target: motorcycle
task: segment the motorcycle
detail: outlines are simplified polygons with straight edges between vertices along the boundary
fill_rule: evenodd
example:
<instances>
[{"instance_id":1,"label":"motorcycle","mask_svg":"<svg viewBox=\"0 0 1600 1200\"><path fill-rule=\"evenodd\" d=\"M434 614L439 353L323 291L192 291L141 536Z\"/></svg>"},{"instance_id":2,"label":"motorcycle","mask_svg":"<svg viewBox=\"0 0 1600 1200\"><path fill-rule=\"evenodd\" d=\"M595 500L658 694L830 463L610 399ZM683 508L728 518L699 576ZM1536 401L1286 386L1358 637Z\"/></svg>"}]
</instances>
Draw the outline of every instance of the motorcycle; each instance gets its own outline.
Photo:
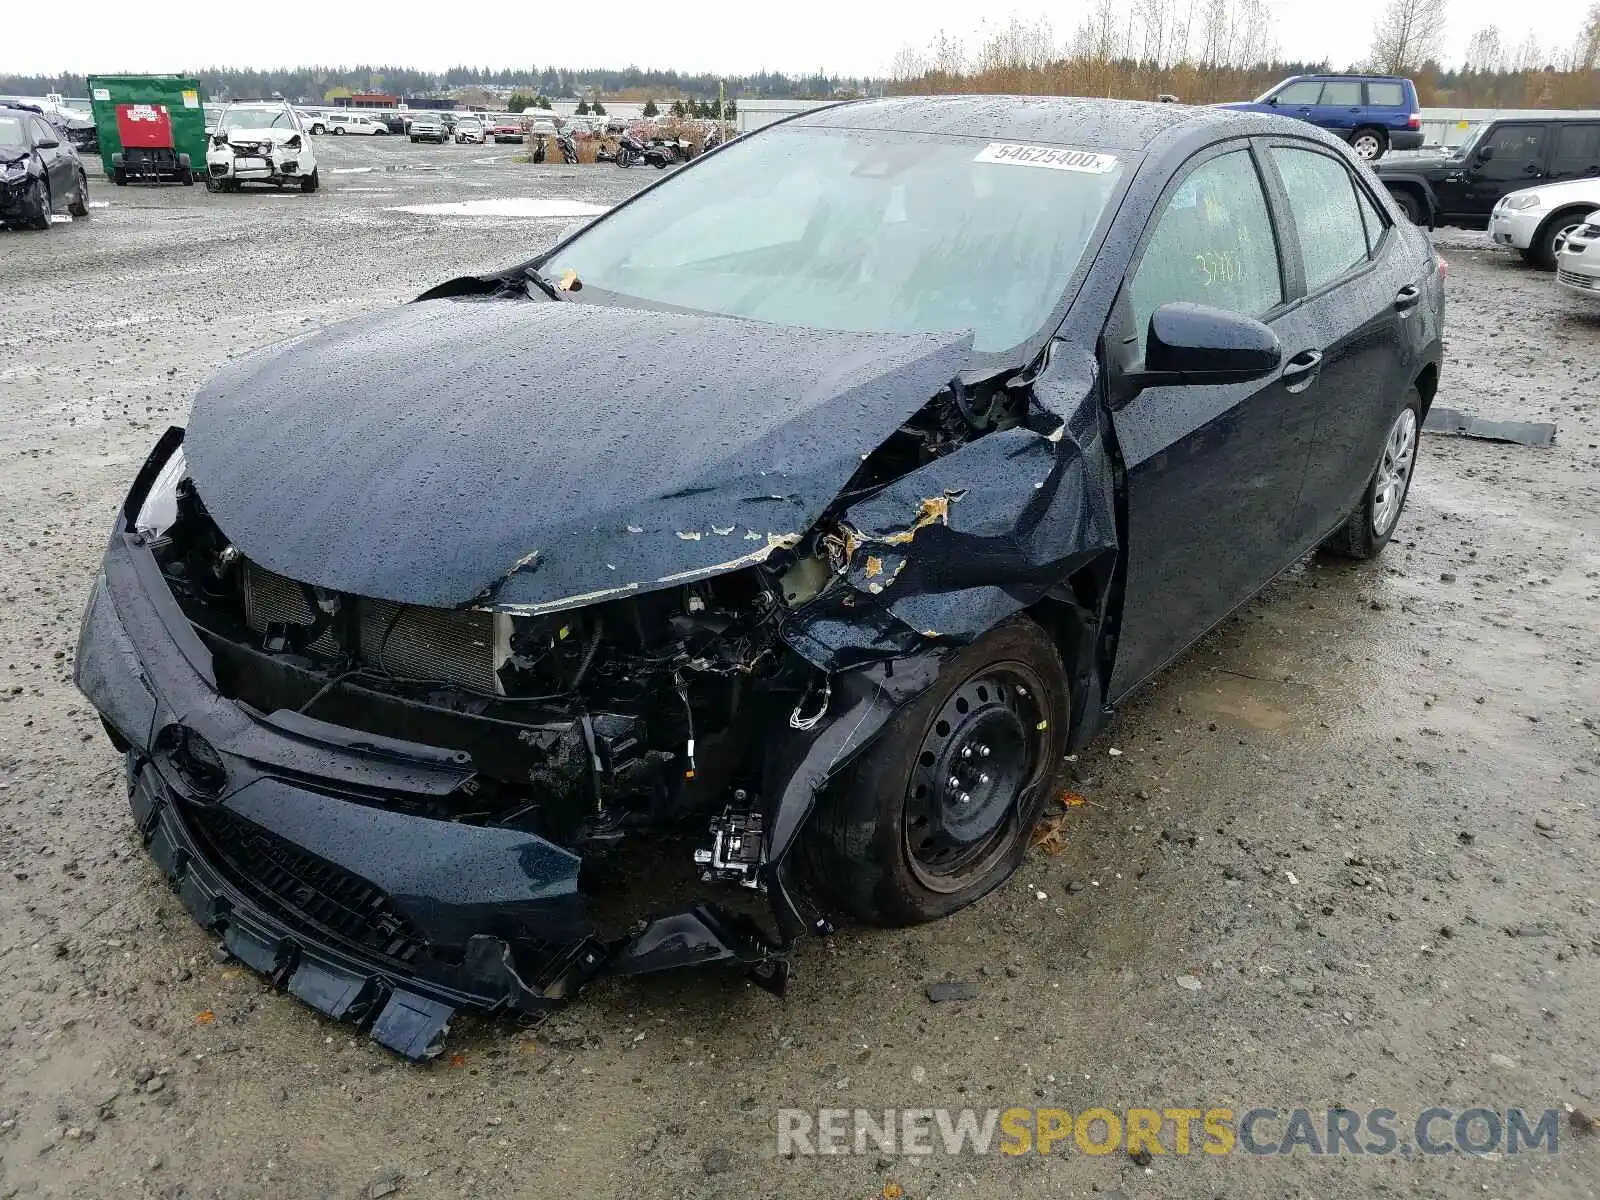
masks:
<instances>
[{"instance_id":1,"label":"motorcycle","mask_svg":"<svg viewBox=\"0 0 1600 1200\"><path fill-rule=\"evenodd\" d=\"M656 137L651 139L646 151L646 161L660 169L688 159L690 147L680 139L674 138Z\"/></svg>"},{"instance_id":2,"label":"motorcycle","mask_svg":"<svg viewBox=\"0 0 1600 1200\"><path fill-rule=\"evenodd\" d=\"M576 165L579 161L576 140L570 133L562 133L557 138L557 143L561 151L564 162L569 165Z\"/></svg>"},{"instance_id":3,"label":"motorcycle","mask_svg":"<svg viewBox=\"0 0 1600 1200\"><path fill-rule=\"evenodd\" d=\"M537 134L535 145L530 157L531 162L535 164L541 164L545 162L547 157L547 139L545 134Z\"/></svg>"}]
</instances>

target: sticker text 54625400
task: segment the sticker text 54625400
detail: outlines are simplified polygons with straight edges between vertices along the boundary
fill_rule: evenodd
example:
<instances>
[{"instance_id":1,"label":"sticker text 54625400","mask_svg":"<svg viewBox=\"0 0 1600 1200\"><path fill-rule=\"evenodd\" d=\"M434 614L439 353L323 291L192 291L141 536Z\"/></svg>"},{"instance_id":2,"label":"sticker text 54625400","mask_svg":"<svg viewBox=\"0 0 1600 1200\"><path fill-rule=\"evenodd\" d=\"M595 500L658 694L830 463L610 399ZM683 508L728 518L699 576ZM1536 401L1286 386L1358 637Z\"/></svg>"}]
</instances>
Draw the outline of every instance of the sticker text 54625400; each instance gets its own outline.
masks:
<instances>
[{"instance_id":1,"label":"sticker text 54625400","mask_svg":"<svg viewBox=\"0 0 1600 1200\"><path fill-rule=\"evenodd\" d=\"M1026 166L1095 174L1107 173L1115 168L1118 159L1114 155L1059 147L997 142L989 144L975 156L974 161L989 163Z\"/></svg>"}]
</instances>

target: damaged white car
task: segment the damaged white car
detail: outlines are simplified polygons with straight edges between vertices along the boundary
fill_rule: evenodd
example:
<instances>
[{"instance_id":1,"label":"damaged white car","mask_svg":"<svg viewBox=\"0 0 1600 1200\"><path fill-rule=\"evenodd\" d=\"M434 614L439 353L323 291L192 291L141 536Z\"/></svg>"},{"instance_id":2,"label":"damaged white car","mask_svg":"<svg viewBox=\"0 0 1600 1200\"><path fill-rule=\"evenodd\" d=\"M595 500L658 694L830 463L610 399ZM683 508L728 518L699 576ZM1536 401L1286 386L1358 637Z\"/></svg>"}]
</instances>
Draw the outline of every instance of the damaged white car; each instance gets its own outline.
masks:
<instances>
[{"instance_id":1,"label":"damaged white car","mask_svg":"<svg viewBox=\"0 0 1600 1200\"><path fill-rule=\"evenodd\" d=\"M312 143L297 114L286 102L229 104L209 136L207 151L207 188L211 191L237 191L245 182L261 182L281 187L294 183L307 193L318 190L319 177Z\"/></svg>"}]
</instances>

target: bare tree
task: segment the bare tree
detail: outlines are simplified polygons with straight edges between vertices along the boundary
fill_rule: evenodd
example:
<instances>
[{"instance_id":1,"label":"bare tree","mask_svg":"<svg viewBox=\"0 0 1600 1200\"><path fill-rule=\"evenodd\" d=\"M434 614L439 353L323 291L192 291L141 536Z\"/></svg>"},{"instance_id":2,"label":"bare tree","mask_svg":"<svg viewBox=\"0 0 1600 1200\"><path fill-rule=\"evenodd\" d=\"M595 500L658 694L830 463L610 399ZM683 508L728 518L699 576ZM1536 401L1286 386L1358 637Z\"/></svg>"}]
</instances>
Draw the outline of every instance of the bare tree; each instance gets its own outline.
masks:
<instances>
[{"instance_id":1,"label":"bare tree","mask_svg":"<svg viewBox=\"0 0 1600 1200\"><path fill-rule=\"evenodd\" d=\"M928 63L925 55L914 46L908 44L901 47L895 54L890 67L890 77L898 82L905 82L920 78L927 73Z\"/></svg>"},{"instance_id":2,"label":"bare tree","mask_svg":"<svg viewBox=\"0 0 1600 1200\"><path fill-rule=\"evenodd\" d=\"M1594 70L1600 67L1600 2L1596 2L1589 10L1584 28L1579 38L1578 59L1582 70Z\"/></svg>"},{"instance_id":3,"label":"bare tree","mask_svg":"<svg viewBox=\"0 0 1600 1200\"><path fill-rule=\"evenodd\" d=\"M1375 31L1369 60L1372 70L1393 75L1409 75L1431 58L1436 58L1446 23L1447 0L1390 0Z\"/></svg>"},{"instance_id":4,"label":"bare tree","mask_svg":"<svg viewBox=\"0 0 1600 1200\"><path fill-rule=\"evenodd\" d=\"M1023 70L1038 69L1059 57L1050 23L1045 17L1029 24L1013 14L1006 25L985 38L976 58L978 71Z\"/></svg>"},{"instance_id":5,"label":"bare tree","mask_svg":"<svg viewBox=\"0 0 1600 1200\"><path fill-rule=\"evenodd\" d=\"M1499 30L1496 26L1490 25L1477 30L1468 41L1465 56L1465 68L1470 71L1488 73L1500 71L1504 65L1504 51Z\"/></svg>"},{"instance_id":6,"label":"bare tree","mask_svg":"<svg viewBox=\"0 0 1600 1200\"><path fill-rule=\"evenodd\" d=\"M1510 56L1508 66L1511 71L1524 73L1538 70L1545 63L1545 52L1536 35L1530 30L1526 38Z\"/></svg>"},{"instance_id":7,"label":"bare tree","mask_svg":"<svg viewBox=\"0 0 1600 1200\"><path fill-rule=\"evenodd\" d=\"M942 29L930 43L928 48L929 70L948 75L958 75L964 73L967 67L966 51L961 41L948 35Z\"/></svg>"}]
</instances>

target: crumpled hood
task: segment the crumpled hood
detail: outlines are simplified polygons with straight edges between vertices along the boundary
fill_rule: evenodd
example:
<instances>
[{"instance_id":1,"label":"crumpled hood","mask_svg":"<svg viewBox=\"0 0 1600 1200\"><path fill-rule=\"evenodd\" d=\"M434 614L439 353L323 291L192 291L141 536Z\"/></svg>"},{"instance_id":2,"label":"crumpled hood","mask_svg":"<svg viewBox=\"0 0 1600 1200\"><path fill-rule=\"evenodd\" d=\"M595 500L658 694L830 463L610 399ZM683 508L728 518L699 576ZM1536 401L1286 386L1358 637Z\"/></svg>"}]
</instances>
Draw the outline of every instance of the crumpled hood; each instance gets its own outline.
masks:
<instances>
[{"instance_id":1,"label":"crumpled hood","mask_svg":"<svg viewBox=\"0 0 1600 1200\"><path fill-rule=\"evenodd\" d=\"M442 298L360 317L255 353L221 372L197 395L185 445L194 484L219 528L253 561L291 578L350 593L442 608L483 602L530 612L667 586L753 563L793 541L819 517L864 457L953 378L969 359L971 335L944 337L832 333L728 319L571 303Z\"/></svg>"}]
</instances>

